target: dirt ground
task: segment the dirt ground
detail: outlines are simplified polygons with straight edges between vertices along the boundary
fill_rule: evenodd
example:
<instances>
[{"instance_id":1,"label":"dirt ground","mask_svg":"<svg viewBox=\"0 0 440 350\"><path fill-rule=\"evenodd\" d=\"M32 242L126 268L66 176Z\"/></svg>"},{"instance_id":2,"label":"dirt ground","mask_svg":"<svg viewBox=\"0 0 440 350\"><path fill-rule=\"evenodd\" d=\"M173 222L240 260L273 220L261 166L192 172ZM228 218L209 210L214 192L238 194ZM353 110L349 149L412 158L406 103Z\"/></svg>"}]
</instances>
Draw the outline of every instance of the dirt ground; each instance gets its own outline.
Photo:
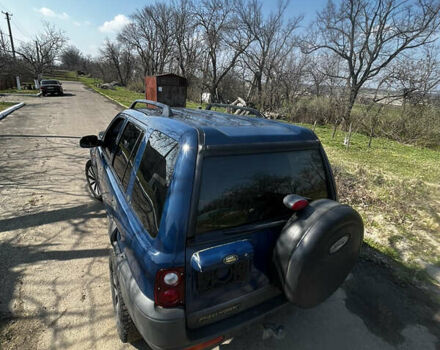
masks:
<instances>
[{"instance_id":1,"label":"dirt ground","mask_svg":"<svg viewBox=\"0 0 440 350\"><path fill-rule=\"evenodd\" d=\"M122 344L117 338L108 278L108 253L107 220L101 203L93 200L87 191L84 170L89 151L78 148L79 136L95 134L104 129L120 108L99 95L88 90L80 83L64 82L66 97L22 98L26 105L0 122L0 349L148 349L143 340L132 344ZM343 286L326 302L311 310L302 310L289 306L264 321L285 326L286 336L280 340L274 339L262 340L263 323L250 326L218 348L228 350L247 349L440 349L440 308L422 290L395 282L388 269L367 259L361 259ZM12 98L1 98L0 101L8 101Z\"/></svg>"}]
</instances>

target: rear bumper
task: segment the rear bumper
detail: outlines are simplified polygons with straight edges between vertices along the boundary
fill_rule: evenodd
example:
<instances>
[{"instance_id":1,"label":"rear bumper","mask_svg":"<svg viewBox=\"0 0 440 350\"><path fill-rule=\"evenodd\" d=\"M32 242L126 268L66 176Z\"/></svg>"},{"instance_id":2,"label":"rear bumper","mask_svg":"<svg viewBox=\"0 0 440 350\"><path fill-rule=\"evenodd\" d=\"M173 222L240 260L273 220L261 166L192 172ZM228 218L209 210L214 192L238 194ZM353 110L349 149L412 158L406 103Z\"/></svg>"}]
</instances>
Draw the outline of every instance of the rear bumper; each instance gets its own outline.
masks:
<instances>
[{"instance_id":1,"label":"rear bumper","mask_svg":"<svg viewBox=\"0 0 440 350\"><path fill-rule=\"evenodd\" d=\"M62 93L63 91L63 89L61 88L55 87L57 88L50 88L52 89L44 88L40 88L40 91L45 94L52 93Z\"/></svg>"},{"instance_id":2,"label":"rear bumper","mask_svg":"<svg viewBox=\"0 0 440 350\"><path fill-rule=\"evenodd\" d=\"M261 318L268 314L277 310L288 302L283 296L279 296L241 313L219 322L200 328L193 330L187 329L186 324L185 312L183 308L164 309L164 308L155 307L154 300L149 299L140 289L132 274L128 263L123 254L116 250L116 269L124 301L139 332L151 348L156 350L163 349L171 350L174 349L181 349L204 342L222 335L232 335L238 330L244 326Z\"/></svg>"}]
</instances>

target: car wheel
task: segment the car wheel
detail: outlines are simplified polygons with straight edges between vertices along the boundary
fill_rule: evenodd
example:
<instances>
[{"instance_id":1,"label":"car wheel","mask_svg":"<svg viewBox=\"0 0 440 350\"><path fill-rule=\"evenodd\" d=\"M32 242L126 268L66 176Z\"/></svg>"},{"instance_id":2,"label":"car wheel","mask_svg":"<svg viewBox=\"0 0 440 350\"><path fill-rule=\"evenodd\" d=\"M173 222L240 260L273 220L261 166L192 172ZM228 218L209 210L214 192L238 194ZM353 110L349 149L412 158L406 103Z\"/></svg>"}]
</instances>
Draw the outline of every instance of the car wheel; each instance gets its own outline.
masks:
<instances>
[{"instance_id":1,"label":"car wheel","mask_svg":"<svg viewBox=\"0 0 440 350\"><path fill-rule=\"evenodd\" d=\"M111 249L109 261L110 277L112 300L113 305L115 314L117 330L120 339L123 343L132 342L140 338L140 335L135 326L133 322L126 306L123 300L119 283L115 271L115 266L116 258L113 249Z\"/></svg>"},{"instance_id":2,"label":"car wheel","mask_svg":"<svg viewBox=\"0 0 440 350\"><path fill-rule=\"evenodd\" d=\"M85 172L88 184L89 189L94 198L98 200L102 201L102 196L95 169L92 164L91 160L89 159L86 164L85 168Z\"/></svg>"}]
</instances>

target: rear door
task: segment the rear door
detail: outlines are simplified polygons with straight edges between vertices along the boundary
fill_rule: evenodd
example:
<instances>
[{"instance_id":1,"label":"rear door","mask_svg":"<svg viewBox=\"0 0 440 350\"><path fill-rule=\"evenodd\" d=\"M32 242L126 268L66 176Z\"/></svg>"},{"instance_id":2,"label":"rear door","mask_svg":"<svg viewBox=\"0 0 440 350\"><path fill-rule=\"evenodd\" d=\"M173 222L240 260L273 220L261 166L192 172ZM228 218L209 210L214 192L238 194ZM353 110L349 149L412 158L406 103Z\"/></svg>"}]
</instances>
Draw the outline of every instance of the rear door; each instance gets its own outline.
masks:
<instances>
[{"instance_id":1,"label":"rear door","mask_svg":"<svg viewBox=\"0 0 440 350\"><path fill-rule=\"evenodd\" d=\"M132 174L133 162L143 136L143 131L130 121L124 122L124 118L120 121L116 119L114 128L111 126L104 139L104 147L101 155L103 160L101 169L98 169L100 183L102 187L103 200L106 206L107 212L110 217L115 223L121 235L125 236L125 234L130 228L128 222L129 209L127 201L127 189ZM115 129L119 129L119 134L115 138L116 131ZM107 137L110 131L111 139L107 141Z\"/></svg>"},{"instance_id":2,"label":"rear door","mask_svg":"<svg viewBox=\"0 0 440 350\"><path fill-rule=\"evenodd\" d=\"M196 217L191 238L187 241L187 296L186 300L187 322L189 328L197 328L216 322L253 307L280 294L279 289L274 286L275 276L272 264L272 251L283 226L292 213L282 203L285 195L295 193L312 200L329 197L324 163L320 149L303 149L284 152L270 152L250 154L236 154L247 150L239 149L232 152L205 157L202 162L202 167L196 211Z\"/></svg>"}]
</instances>

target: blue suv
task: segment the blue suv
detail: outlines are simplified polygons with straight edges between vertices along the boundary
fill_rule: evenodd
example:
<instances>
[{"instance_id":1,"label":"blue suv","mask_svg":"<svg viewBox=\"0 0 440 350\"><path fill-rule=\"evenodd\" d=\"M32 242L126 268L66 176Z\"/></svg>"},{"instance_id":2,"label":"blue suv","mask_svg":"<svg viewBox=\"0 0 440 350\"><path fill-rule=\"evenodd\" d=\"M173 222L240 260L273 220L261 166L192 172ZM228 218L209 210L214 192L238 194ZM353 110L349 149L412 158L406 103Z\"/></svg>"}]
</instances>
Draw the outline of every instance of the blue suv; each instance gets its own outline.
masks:
<instances>
[{"instance_id":1,"label":"blue suv","mask_svg":"<svg viewBox=\"0 0 440 350\"><path fill-rule=\"evenodd\" d=\"M91 148L91 158L86 165L86 174L92 195L103 201L109 218L109 236L112 247L110 255L110 277L118 334L123 342L134 340L139 333L152 349L200 349L215 346L229 334L290 302L300 307L311 307L323 301L337 289L351 270L358 256L363 237L363 225L360 216L348 206L339 204L330 166L320 142L311 130L289 124L267 120L254 110L255 117L199 109L173 108L155 101L138 100L128 109L117 115L103 133L83 137L80 142L81 147ZM136 108L141 102L146 108Z\"/></svg>"}]
</instances>

